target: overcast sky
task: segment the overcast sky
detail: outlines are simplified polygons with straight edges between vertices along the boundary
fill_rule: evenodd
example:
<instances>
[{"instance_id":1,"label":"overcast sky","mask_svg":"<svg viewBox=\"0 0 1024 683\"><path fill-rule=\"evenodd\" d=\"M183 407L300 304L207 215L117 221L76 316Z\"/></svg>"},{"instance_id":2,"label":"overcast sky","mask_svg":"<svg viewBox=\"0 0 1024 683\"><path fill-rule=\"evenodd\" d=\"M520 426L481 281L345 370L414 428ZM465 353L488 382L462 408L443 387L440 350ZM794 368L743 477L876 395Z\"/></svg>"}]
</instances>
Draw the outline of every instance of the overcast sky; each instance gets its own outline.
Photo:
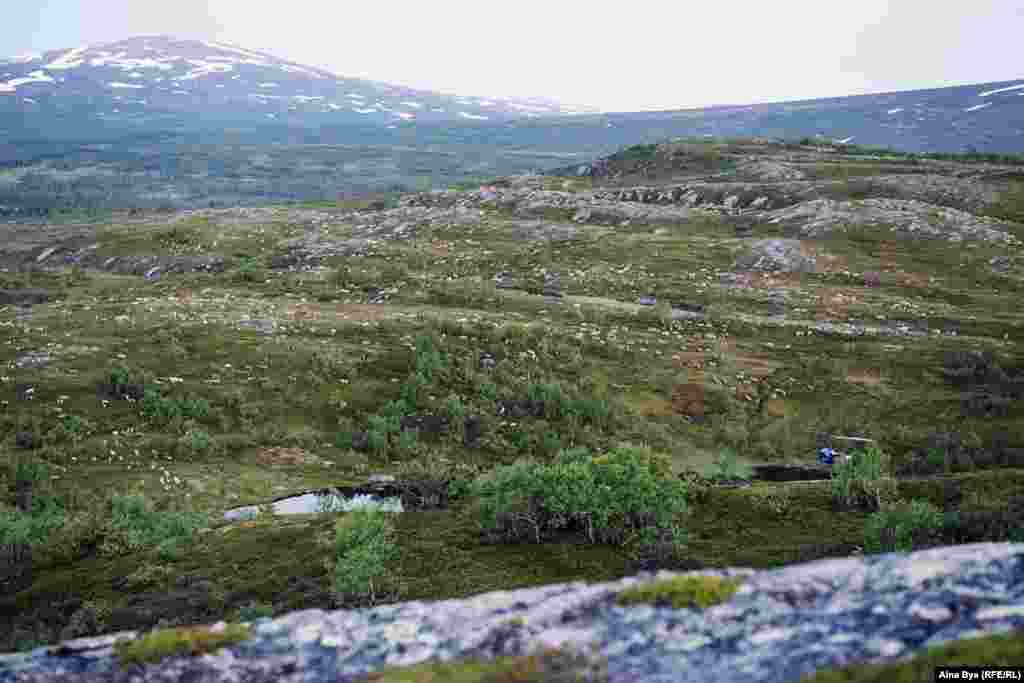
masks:
<instances>
[{"instance_id":1,"label":"overcast sky","mask_svg":"<svg viewBox=\"0 0 1024 683\"><path fill-rule=\"evenodd\" d=\"M265 3L250 0L8 0L0 24L0 54L7 56L105 42L145 33L215 40L265 52L292 61L325 68L338 74L463 95L545 96L615 112L771 102L1010 80L1024 78L1024 3L1020 0L982 0L941 2L936 0L794 0L685 3L650 0L603 4L592 0L440 1L295 0Z\"/></svg>"}]
</instances>

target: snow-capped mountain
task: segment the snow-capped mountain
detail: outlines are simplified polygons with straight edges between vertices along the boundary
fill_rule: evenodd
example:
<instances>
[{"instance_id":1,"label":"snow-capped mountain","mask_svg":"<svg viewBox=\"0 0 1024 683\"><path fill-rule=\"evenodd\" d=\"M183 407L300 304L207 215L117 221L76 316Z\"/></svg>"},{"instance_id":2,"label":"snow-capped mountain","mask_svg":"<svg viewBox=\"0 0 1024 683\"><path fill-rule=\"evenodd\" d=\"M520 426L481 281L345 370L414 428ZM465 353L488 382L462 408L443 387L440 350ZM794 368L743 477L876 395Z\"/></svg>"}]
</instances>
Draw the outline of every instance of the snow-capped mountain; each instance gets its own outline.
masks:
<instances>
[{"instance_id":1,"label":"snow-capped mountain","mask_svg":"<svg viewBox=\"0 0 1024 683\"><path fill-rule=\"evenodd\" d=\"M310 114L327 116L332 123L360 122L389 125L404 121L495 121L535 117L595 113L593 108L571 107L545 99L457 96L341 76L319 69L283 60L268 54L215 42L181 40L165 36L144 36L103 44L0 59L0 112L70 113L114 119L130 119L165 113L194 113L224 117L237 116L284 120Z\"/></svg>"}]
</instances>

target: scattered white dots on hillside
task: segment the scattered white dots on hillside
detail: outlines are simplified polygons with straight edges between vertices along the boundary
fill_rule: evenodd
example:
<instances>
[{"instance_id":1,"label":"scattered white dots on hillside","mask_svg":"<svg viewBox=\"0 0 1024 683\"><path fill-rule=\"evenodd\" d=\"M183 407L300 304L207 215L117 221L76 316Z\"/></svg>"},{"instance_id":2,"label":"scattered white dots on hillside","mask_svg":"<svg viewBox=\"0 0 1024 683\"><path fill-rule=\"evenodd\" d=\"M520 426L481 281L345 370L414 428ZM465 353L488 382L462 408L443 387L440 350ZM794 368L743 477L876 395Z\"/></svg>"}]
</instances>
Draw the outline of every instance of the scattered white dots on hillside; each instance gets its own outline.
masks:
<instances>
[{"instance_id":1,"label":"scattered white dots on hillside","mask_svg":"<svg viewBox=\"0 0 1024 683\"><path fill-rule=\"evenodd\" d=\"M120 82L112 82L108 83L108 87L118 89L122 89L126 88L131 89L141 89L145 87L145 86Z\"/></svg>"},{"instance_id":2,"label":"scattered white dots on hillside","mask_svg":"<svg viewBox=\"0 0 1024 683\"><path fill-rule=\"evenodd\" d=\"M902 108L895 108L887 111L886 113L890 115L898 113L904 111L904 109Z\"/></svg>"},{"instance_id":3,"label":"scattered white dots on hillside","mask_svg":"<svg viewBox=\"0 0 1024 683\"><path fill-rule=\"evenodd\" d=\"M308 102L317 101L325 98L322 96L311 96L295 95L292 99L298 100L304 102Z\"/></svg>"},{"instance_id":4,"label":"scattered white dots on hillside","mask_svg":"<svg viewBox=\"0 0 1024 683\"><path fill-rule=\"evenodd\" d=\"M492 106L495 104L493 101L485 100L481 100L477 102L479 106L486 107Z\"/></svg>"},{"instance_id":5,"label":"scattered white dots on hillside","mask_svg":"<svg viewBox=\"0 0 1024 683\"><path fill-rule=\"evenodd\" d=\"M990 95L1008 91L1020 89L1024 88L1024 83L1016 85L1007 87L983 92L978 94L979 97L985 97Z\"/></svg>"},{"instance_id":6,"label":"scattered white dots on hillside","mask_svg":"<svg viewBox=\"0 0 1024 683\"><path fill-rule=\"evenodd\" d=\"M348 93L348 97L352 98L361 99L365 99L365 96L362 95L358 93L350 93L352 92Z\"/></svg>"},{"instance_id":7,"label":"scattered white dots on hillside","mask_svg":"<svg viewBox=\"0 0 1024 683\"><path fill-rule=\"evenodd\" d=\"M263 88L275 88L279 87L279 84L271 82L267 82L269 83L262 83L258 84L258 87Z\"/></svg>"},{"instance_id":8,"label":"scattered white dots on hillside","mask_svg":"<svg viewBox=\"0 0 1024 683\"><path fill-rule=\"evenodd\" d=\"M418 102L404 101L400 103L400 104L417 109L420 109L424 106Z\"/></svg>"},{"instance_id":9,"label":"scattered white dots on hillside","mask_svg":"<svg viewBox=\"0 0 1024 683\"><path fill-rule=\"evenodd\" d=\"M973 106L964 110L966 112L971 112L979 110L991 106L991 102L984 104Z\"/></svg>"},{"instance_id":10,"label":"scattered white dots on hillside","mask_svg":"<svg viewBox=\"0 0 1024 683\"><path fill-rule=\"evenodd\" d=\"M334 103L328 103L327 106L331 109L336 111L342 109L342 107Z\"/></svg>"},{"instance_id":11,"label":"scattered white dots on hillside","mask_svg":"<svg viewBox=\"0 0 1024 683\"><path fill-rule=\"evenodd\" d=\"M459 112L459 115L464 118L475 120L488 120L488 117L483 115L475 115L464 112Z\"/></svg>"},{"instance_id":12,"label":"scattered white dots on hillside","mask_svg":"<svg viewBox=\"0 0 1024 683\"><path fill-rule=\"evenodd\" d=\"M352 109L357 113L364 114L377 113L377 110L372 108L368 109L364 109L354 108Z\"/></svg>"}]
</instances>

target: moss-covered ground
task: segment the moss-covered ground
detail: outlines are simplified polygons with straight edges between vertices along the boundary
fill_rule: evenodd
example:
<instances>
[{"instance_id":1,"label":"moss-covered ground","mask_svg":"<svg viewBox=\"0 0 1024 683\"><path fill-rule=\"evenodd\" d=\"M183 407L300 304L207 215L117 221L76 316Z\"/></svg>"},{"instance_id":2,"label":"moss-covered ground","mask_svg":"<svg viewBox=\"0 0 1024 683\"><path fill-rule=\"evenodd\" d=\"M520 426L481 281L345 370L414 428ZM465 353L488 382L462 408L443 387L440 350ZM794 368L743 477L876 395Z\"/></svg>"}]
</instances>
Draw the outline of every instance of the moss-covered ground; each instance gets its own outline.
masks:
<instances>
[{"instance_id":1,"label":"moss-covered ground","mask_svg":"<svg viewBox=\"0 0 1024 683\"><path fill-rule=\"evenodd\" d=\"M169 225L160 217L102 228L99 245L104 254L220 254L229 262L224 274L167 274L156 281L95 271L0 272L0 288L40 287L54 297L24 316L11 305L0 310L0 462L44 461L51 478L34 486L36 499L57 501L70 517L102 514L110 494L142 494L156 511L205 513L216 522L173 552L145 548L113 555L101 552L102 538L76 538L73 528L34 549L30 578L0 597L1 652L80 635L236 619L255 603L277 614L309 607L365 607L364 598L338 599L324 565L330 551L314 540L334 528L331 515L300 515L229 524L220 520L226 509L331 486L355 486L374 473L404 478L464 466L478 473L527 455L544 461L558 449L582 445L598 451L623 443L643 444L670 457L675 472L709 467L725 447L734 449L742 464L813 464L817 432L874 438L898 464L937 432L956 432L981 445L1002 433L1011 445L1024 446L1024 410L1018 400L1002 415L972 415L939 370L948 351L988 350L1006 367L1020 367L1024 328L1019 302L1024 278L1020 265L1001 275L986 267L990 258L1012 253L991 243L893 239L873 228L805 243L843 261L841 270L824 267L785 282L785 326L768 319L765 289L728 287L718 281L742 246L724 217L668 226L581 226L573 241L524 241L502 213L489 210L479 225L421 228L410 241L380 241L367 256L334 257L312 273L271 270L268 263L304 228L282 221L257 225L197 218ZM447 507L409 511L394 517L399 558L386 585L387 601L436 600L577 580L608 581L634 574L636 557L622 547L589 543L577 529L555 531L542 543L491 543L482 538L472 500L456 499ZM767 568L849 554L862 545L868 511L837 512L826 481L709 489L681 523L690 538L683 553L690 566ZM416 369L415 342L428 335L444 357L444 367L420 398L418 414L447 415L453 398L483 422L480 442L466 447L461 430L376 452L348 448L343 434L365 431ZM946 469L965 494L961 509L996 507L1024 493L1023 463L981 451L971 460L949 456ZM607 401L610 414L598 422L555 416L511 418L496 415L496 401L527 399L532 386L553 383L575 398ZM859 320L871 325L894 319L925 322L931 331L956 328L959 336L841 338L809 332L817 321ZM169 399L206 401L202 414L160 417L140 401L102 395L113 374ZM651 293L660 300L704 305L707 318L674 320L635 300ZM937 479L899 479L900 497L943 501ZM562 302L537 297L544 268L562 273ZM509 271L528 291L496 289L489 279L498 271ZM275 321L274 334L263 335L237 325L243 318ZM366 304L365 286L388 288L386 304ZM33 350L50 356L41 367L17 362ZM347 239L355 227L331 227L331 239ZM11 488L13 474L0 469L0 492ZM16 445L22 433L34 435L34 450ZM865 285L862 274L880 271L880 282ZM15 513L12 498L0 501L0 512ZM497 361L491 370L479 362L485 352Z\"/></svg>"}]
</instances>

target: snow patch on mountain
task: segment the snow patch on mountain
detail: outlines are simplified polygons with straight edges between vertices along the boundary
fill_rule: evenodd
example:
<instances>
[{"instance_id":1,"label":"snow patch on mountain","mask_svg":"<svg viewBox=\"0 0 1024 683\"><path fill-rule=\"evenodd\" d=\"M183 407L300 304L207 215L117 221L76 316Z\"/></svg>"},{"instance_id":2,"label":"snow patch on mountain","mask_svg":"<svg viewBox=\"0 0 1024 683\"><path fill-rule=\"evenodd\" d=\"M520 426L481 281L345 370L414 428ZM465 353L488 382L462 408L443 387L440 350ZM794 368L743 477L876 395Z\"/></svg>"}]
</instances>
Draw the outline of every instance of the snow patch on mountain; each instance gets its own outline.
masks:
<instances>
[{"instance_id":1,"label":"snow patch on mountain","mask_svg":"<svg viewBox=\"0 0 1024 683\"><path fill-rule=\"evenodd\" d=\"M475 115L464 112L459 112L459 116L467 119L476 120L488 120L488 117L483 115Z\"/></svg>"},{"instance_id":2,"label":"snow patch on mountain","mask_svg":"<svg viewBox=\"0 0 1024 683\"><path fill-rule=\"evenodd\" d=\"M979 110L991 106L991 102L974 106L973 106L964 110L966 112L971 112Z\"/></svg>"},{"instance_id":3,"label":"snow patch on mountain","mask_svg":"<svg viewBox=\"0 0 1024 683\"><path fill-rule=\"evenodd\" d=\"M142 89L146 87L142 85L124 83L120 82L112 82L108 83L108 87L113 88L117 88Z\"/></svg>"},{"instance_id":4,"label":"snow patch on mountain","mask_svg":"<svg viewBox=\"0 0 1024 683\"><path fill-rule=\"evenodd\" d=\"M226 73L233 70L233 65L219 62L207 63L198 62L198 60L189 60L193 65L197 65L197 62L202 65L185 75L178 77L172 80L181 81L193 80L200 77L215 73Z\"/></svg>"}]
</instances>

